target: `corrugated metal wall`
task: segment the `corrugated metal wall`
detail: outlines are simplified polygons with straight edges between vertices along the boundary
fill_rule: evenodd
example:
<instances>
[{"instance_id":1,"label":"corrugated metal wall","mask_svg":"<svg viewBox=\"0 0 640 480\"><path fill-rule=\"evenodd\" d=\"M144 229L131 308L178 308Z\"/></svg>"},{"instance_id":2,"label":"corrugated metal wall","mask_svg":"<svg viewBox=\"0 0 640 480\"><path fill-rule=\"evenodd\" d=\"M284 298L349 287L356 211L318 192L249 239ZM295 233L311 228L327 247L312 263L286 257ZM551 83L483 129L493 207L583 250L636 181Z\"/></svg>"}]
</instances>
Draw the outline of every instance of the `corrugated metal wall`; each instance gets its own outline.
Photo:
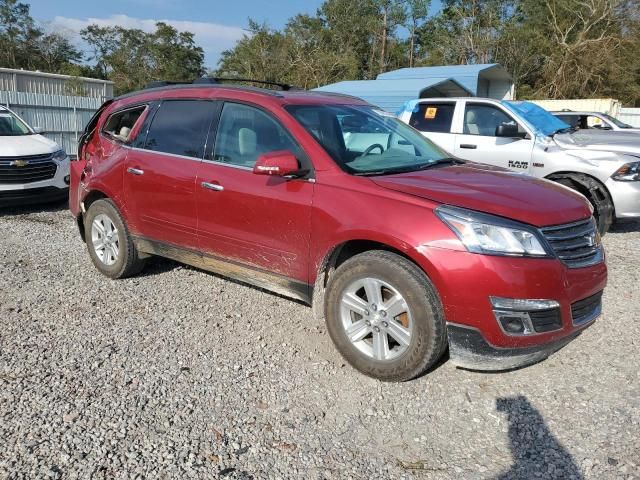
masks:
<instances>
[{"instance_id":1,"label":"corrugated metal wall","mask_svg":"<svg viewBox=\"0 0 640 480\"><path fill-rule=\"evenodd\" d=\"M45 136L57 142L70 156L75 156L78 137L93 114L103 102L101 98L93 98L6 91L0 91L0 103L14 111L33 127L44 128Z\"/></svg>"},{"instance_id":2,"label":"corrugated metal wall","mask_svg":"<svg viewBox=\"0 0 640 480\"><path fill-rule=\"evenodd\" d=\"M620 113L617 118L623 122L633 126L633 127L640 128L640 108L621 108Z\"/></svg>"},{"instance_id":3,"label":"corrugated metal wall","mask_svg":"<svg viewBox=\"0 0 640 480\"><path fill-rule=\"evenodd\" d=\"M25 71L12 69L0 68L0 90L54 95L68 95L71 84L73 84L81 87L83 91L83 96L102 99L113 98L113 83L107 81L96 79L90 79L82 77L76 77L39 72Z\"/></svg>"}]
</instances>

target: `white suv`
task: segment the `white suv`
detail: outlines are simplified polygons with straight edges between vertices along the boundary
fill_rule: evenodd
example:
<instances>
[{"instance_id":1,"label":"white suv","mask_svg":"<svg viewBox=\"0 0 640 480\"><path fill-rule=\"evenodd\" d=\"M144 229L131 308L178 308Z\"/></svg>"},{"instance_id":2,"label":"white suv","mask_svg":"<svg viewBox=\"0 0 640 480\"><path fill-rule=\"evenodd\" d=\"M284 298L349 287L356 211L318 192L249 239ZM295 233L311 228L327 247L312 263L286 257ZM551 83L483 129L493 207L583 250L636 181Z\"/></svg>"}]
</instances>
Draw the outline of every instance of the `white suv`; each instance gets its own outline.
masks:
<instances>
[{"instance_id":1,"label":"white suv","mask_svg":"<svg viewBox=\"0 0 640 480\"><path fill-rule=\"evenodd\" d=\"M505 168L558 182L583 194L592 204L600 232L604 234L614 220L640 218L640 140L638 136L585 130L574 131L565 123L542 108L530 102L505 101L483 98L443 98L414 100L406 103L398 115L401 120L415 128L455 157Z\"/></svg>"},{"instance_id":2,"label":"white suv","mask_svg":"<svg viewBox=\"0 0 640 480\"><path fill-rule=\"evenodd\" d=\"M56 143L39 134L37 130L32 128L11 110L0 106L0 206L52 201L61 199L68 196L69 174L69 158L63 149Z\"/></svg>"}]
</instances>

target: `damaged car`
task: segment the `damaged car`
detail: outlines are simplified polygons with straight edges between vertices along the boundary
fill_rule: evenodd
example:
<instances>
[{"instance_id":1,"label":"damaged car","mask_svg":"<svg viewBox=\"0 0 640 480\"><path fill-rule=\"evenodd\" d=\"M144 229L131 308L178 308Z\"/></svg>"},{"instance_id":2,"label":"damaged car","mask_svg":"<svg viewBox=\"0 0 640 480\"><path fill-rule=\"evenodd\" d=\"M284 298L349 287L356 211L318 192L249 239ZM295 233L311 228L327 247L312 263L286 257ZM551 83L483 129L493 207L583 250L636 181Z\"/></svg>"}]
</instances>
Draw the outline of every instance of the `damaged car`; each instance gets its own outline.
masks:
<instances>
[{"instance_id":1,"label":"damaged car","mask_svg":"<svg viewBox=\"0 0 640 480\"><path fill-rule=\"evenodd\" d=\"M166 257L307 302L326 323L330 337L343 357L360 372L383 381L407 381L433 368L447 352L455 365L480 370L504 370L539 362L577 337L598 318L607 277L605 254L589 203L583 196L560 185L486 165L458 160L392 115L350 96L296 90L278 83L275 90L201 80L196 84L162 85L108 101L89 123L80 141L78 161L72 162L70 208L93 265L108 278L117 279L138 274L152 255ZM301 319L282 318L293 327Z\"/></svg>"}]
</instances>

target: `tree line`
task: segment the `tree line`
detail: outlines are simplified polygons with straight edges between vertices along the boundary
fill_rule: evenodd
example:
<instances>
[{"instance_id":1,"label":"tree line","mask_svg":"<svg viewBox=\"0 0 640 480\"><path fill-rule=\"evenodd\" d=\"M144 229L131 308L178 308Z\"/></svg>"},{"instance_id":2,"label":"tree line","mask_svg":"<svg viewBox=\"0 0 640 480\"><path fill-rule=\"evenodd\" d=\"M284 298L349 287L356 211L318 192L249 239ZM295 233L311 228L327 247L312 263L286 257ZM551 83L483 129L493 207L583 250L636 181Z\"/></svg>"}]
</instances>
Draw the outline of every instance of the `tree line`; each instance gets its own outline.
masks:
<instances>
[{"instance_id":1,"label":"tree line","mask_svg":"<svg viewBox=\"0 0 640 480\"><path fill-rule=\"evenodd\" d=\"M283 29L275 30L264 24L249 22L249 32L234 48L223 53L219 73L287 81L308 88L347 79L374 79L379 73L403 67L459 64L500 63L512 74L519 98L576 98L615 97L630 105L640 104L640 58L636 53L640 48L640 0L443 0L439 12L430 15L430 0L326 0L314 15L298 15L291 18Z\"/></svg>"},{"instance_id":2,"label":"tree line","mask_svg":"<svg viewBox=\"0 0 640 480\"><path fill-rule=\"evenodd\" d=\"M34 70L112 80L116 95L142 88L151 81L161 79L180 81L192 80L206 73L203 49L195 43L194 36L191 32L180 32L166 23L158 22L154 32L149 33L138 29L132 29L116 26L103 27L91 24L79 33L89 51L82 52L61 32L48 33L34 21L30 14L29 5L15 0L0 0L0 67ZM70 94L82 94L80 82L75 82L70 85L74 90Z\"/></svg>"},{"instance_id":3,"label":"tree line","mask_svg":"<svg viewBox=\"0 0 640 480\"><path fill-rule=\"evenodd\" d=\"M207 73L284 82L308 88L348 79L373 79L382 72L404 67L457 64L500 63L512 74L519 98L572 98L615 97L630 105L640 105L640 58L636 53L640 48L640 0L443 0L438 12L431 12L430 0L325 0L314 15L302 14L291 17L280 30L249 19L247 33L233 48L224 52L217 67ZM28 5L17 0L0 0L0 66L33 69L114 80L117 94L135 90L156 79L183 81L206 74L203 49L196 44L192 32L180 32L166 23L158 23L154 32L146 33L136 29L90 25L79 33L90 50L81 53L61 32L46 32L31 18Z\"/></svg>"}]
</instances>

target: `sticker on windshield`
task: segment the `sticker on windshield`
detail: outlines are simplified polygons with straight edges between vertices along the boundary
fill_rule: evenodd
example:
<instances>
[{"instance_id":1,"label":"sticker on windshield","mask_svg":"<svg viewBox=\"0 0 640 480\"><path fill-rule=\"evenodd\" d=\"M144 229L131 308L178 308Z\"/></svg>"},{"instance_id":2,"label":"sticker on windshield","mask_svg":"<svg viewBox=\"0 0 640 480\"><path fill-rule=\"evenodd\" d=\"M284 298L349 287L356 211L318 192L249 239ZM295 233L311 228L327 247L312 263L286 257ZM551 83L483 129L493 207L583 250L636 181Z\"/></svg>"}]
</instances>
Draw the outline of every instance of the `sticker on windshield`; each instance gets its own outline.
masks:
<instances>
[{"instance_id":1,"label":"sticker on windshield","mask_svg":"<svg viewBox=\"0 0 640 480\"><path fill-rule=\"evenodd\" d=\"M434 119L436 116L437 112L437 108L435 107L429 107L425 109L425 114L424 118L427 119Z\"/></svg>"}]
</instances>

